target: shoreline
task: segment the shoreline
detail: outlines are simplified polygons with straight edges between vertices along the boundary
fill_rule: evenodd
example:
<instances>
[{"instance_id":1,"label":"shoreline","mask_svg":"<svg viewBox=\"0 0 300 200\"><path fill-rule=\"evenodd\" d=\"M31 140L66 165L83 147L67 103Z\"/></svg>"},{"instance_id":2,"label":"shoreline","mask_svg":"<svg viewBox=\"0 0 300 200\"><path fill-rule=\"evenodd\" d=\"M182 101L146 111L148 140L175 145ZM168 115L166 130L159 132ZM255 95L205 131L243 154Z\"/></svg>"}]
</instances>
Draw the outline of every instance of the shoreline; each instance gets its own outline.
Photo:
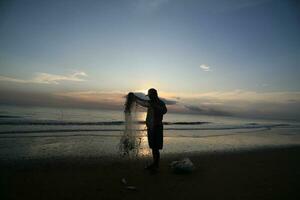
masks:
<instances>
[{"instance_id":1,"label":"shoreline","mask_svg":"<svg viewBox=\"0 0 300 200\"><path fill-rule=\"evenodd\" d=\"M88 157L44 160L40 159L6 163L0 162L1 187L5 190L1 193L2 199L87 199L93 198L104 199L189 199L193 198L216 199L292 199L299 195L300 161L300 146L292 146L290 147L282 147L258 149L229 152L183 153L171 154L162 156L160 171L156 174L151 174L143 169L146 162L150 162L150 158L144 158L136 160L120 159L109 157ZM170 162L188 156L197 168L190 174L180 175L172 173L169 167ZM137 187L134 191L127 190L121 182L122 178L126 179L128 184Z\"/></svg>"},{"instance_id":2,"label":"shoreline","mask_svg":"<svg viewBox=\"0 0 300 200\"><path fill-rule=\"evenodd\" d=\"M110 154L97 155L97 156L93 155L81 156L83 155L75 156L66 155L64 156L57 156L42 158L44 157L35 157L29 158L31 157L17 158L14 159L10 158L6 159L0 158L0 167L8 166L12 167L15 165L30 164L31 162L36 163L43 163L47 164L54 163L69 163L71 162L75 164L84 161L85 164L96 164L100 162L105 162L109 163L117 161L120 162L139 162L145 160L151 160L151 154L147 155L142 155L134 157L122 156L119 154L114 153ZM295 149L300 149L300 145L292 145L288 144L286 145L280 145L272 146L264 145L266 146L248 147L241 147L233 149L223 149L207 150L195 151L191 152L189 151L181 153L177 152L164 152L160 150L161 155L161 159L166 160L170 160L178 158L191 157L208 156L213 155L217 156L226 155L245 154L250 153L257 153L261 152L261 153L273 151ZM146 148L149 149L149 154L150 152L149 147Z\"/></svg>"}]
</instances>

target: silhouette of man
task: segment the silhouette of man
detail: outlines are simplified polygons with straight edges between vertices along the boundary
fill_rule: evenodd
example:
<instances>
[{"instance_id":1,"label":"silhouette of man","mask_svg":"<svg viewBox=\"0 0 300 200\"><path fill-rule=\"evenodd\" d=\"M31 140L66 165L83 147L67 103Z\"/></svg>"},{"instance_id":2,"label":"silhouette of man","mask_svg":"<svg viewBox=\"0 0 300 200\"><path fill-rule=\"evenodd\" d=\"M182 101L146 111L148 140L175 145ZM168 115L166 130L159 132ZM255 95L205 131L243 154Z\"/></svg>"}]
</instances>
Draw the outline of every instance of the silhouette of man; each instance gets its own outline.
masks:
<instances>
[{"instance_id":1,"label":"silhouette of man","mask_svg":"<svg viewBox=\"0 0 300 200\"><path fill-rule=\"evenodd\" d=\"M158 169L159 165L160 158L160 154L159 150L163 148L163 125L162 121L163 119L163 115L167 113L167 109L165 103L161 100L159 98L157 92L154 88L152 88L148 90L148 96L150 100L146 100L142 99L135 95L135 99L138 104L144 107L147 107L147 115L146 119L147 133L149 147L152 149L153 163L150 165L145 168L147 169L154 170Z\"/></svg>"}]
</instances>

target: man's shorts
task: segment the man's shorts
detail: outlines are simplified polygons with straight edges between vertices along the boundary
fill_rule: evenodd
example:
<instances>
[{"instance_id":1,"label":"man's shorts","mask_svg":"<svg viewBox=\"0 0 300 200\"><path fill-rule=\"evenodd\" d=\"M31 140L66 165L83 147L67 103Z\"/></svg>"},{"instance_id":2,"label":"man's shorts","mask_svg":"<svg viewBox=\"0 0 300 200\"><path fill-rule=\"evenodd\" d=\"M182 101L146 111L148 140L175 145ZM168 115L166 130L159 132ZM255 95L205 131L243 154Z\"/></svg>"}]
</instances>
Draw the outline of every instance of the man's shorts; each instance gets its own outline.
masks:
<instances>
[{"instance_id":1,"label":"man's shorts","mask_svg":"<svg viewBox=\"0 0 300 200\"><path fill-rule=\"evenodd\" d=\"M148 142L150 148L153 149L162 149L163 147L163 125L159 125L152 128L148 128L147 130Z\"/></svg>"}]
</instances>

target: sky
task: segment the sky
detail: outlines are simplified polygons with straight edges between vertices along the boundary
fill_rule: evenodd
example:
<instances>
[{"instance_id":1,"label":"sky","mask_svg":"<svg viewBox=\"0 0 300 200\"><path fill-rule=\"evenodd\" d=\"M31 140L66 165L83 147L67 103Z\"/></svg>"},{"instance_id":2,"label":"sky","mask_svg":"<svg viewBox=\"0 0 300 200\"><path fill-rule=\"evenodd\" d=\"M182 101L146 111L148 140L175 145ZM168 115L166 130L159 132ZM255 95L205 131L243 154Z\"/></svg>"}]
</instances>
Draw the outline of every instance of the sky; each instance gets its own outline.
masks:
<instances>
[{"instance_id":1,"label":"sky","mask_svg":"<svg viewBox=\"0 0 300 200\"><path fill-rule=\"evenodd\" d=\"M122 109L124 102L124 95L129 92L144 93L153 86L167 102L170 112L183 112L213 115L235 115L239 116L292 119L300 119L300 5L299 1L285 0L123 0L67 0L41 1L37 0L0 1L0 104L21 105L33 105L94 108Z\"/></svg>"}]
</instances>

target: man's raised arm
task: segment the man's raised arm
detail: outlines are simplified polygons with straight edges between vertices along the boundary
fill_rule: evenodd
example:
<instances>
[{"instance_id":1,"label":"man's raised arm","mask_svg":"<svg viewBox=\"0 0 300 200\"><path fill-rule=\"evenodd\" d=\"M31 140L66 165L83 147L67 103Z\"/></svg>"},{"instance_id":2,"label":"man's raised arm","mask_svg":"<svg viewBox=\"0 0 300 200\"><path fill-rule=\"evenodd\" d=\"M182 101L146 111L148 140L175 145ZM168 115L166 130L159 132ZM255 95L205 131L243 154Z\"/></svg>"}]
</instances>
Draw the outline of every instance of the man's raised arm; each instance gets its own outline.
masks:
<instances>
[{"instance_id":1,"label":"man's raised arm","mask_svg":"<svg viewBox=\"0 0 300 200\"><path fill-rule=\"evenodd\" d=\"M144 107L149 107L150 105L149 101L141 98L136 95L134 95L135 97L136 102L140 105Z\"/></svg>"}]
</instances>

